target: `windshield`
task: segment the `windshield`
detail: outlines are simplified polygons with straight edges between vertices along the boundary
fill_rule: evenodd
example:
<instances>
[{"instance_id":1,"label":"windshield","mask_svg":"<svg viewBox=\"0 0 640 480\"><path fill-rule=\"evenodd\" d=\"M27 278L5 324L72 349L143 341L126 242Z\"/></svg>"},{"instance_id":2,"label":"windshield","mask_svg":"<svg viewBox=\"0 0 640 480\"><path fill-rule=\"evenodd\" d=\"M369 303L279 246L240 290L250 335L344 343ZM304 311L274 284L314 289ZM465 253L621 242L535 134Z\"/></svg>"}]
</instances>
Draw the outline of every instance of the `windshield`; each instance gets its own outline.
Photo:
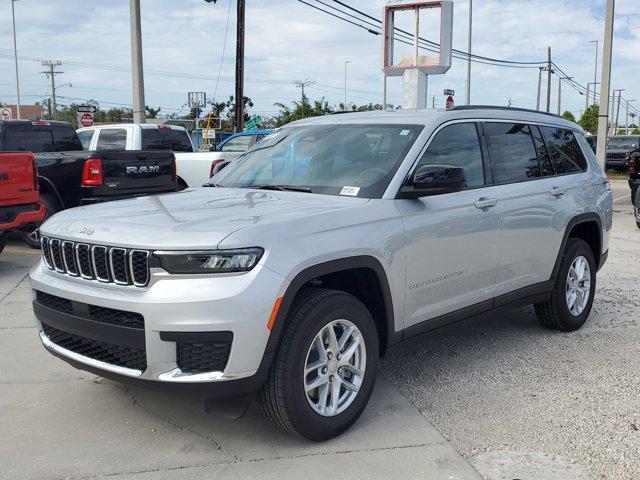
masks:
<instances>
[{"instance_id":1,"label":"windshield","mask_svg":"<svg viewBox=\"0 0 640 480\"><path fill-rule=\"evenodd\" d=\"M608 143L608 147L615 149L627 149L638 148L639 143L639 139L635 137L614 137L609 139Z\"/></svg>"},{"instance_id":2,"label":"windshield","mask_svg":"<svg viewBox=\"0 0 640 480\"><path fill-rule=\"evenodd\" d=\"M267 137L244 155L236 164L229 167L229 171L214 179L216 186L267 188L274 186L307 191L314 193L355 196L367 198L381 198L389 182L423 127L418 125L391 125L379 124L357 125L344 124L336 125L291 126Z\"/></svg>"}]
</instances>

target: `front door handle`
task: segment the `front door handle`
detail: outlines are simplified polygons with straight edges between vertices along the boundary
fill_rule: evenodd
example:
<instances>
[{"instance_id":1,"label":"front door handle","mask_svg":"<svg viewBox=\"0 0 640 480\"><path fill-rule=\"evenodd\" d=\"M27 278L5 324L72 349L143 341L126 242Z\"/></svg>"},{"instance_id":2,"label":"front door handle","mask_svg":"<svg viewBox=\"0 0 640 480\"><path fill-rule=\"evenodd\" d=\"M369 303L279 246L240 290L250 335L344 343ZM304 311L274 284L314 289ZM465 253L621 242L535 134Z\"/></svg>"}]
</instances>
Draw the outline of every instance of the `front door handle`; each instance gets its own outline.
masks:
<instances>
[{"instance_id":1,"label":"front door handle","mask_svg":"<svg viewBox=\"0 0 640 480\"><path fill-rule=\"evenodd\" d=\"M481 198L474 202L474 206L479 209L483 209L493 207L497 204L498 200L496 199L485 197L481 197Z\"/></svg>"},{"instance_id":2,"label":"front door handle","mask_svg":"<svg viewBox=\"0 0 640 480\"><path fill-rule=\"evenodd\" d=\"M553 187L550 191L549 193L554 196L559 197L565 194L567 190L567 188L565 187Z\"/></svg>"}]
</instances>

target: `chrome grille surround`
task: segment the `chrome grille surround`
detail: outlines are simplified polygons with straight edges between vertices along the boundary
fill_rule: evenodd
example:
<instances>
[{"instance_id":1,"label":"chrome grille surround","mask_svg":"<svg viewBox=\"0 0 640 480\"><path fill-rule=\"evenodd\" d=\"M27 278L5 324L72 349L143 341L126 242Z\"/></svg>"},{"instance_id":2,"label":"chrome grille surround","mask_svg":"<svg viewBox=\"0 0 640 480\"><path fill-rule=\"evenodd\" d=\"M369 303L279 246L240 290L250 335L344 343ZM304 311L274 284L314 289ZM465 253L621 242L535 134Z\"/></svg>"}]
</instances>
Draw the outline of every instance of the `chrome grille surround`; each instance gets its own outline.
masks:
<instances>
[{"instance_id":1,"label":"chrome grille surround","mask_svg":"<svg viewBox=\"0 0 640 480\"><path fill-rule=\"evenodd\" d=\"M65 240L43 236L41 240L43 258L46 267L59 273L94 281L125 286L146 287L150 279L149 260L150 252L146 250L112 247Z\"/></svg>"}]
</instances>

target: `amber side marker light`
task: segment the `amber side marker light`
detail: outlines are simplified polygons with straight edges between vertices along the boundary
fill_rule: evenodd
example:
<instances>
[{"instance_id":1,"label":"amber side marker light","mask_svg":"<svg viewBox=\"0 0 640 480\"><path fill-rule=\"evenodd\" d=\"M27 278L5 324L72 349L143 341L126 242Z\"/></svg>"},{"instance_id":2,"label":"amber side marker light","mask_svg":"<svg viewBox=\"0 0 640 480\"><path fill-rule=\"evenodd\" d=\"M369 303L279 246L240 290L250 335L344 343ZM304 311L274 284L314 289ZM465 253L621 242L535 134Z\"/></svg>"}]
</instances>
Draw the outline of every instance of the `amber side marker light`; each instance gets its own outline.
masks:
<instances>
[{"instance_id":1,"label":"amber side marker light","mask_svg":"<svg viewBox=\"0 0 640 480\"><path fill-rule=\"evenodd\" d=\"M271 331L274 324L281 304L283 299L283 297L281 297L276 300L267 325L268 330Z\"/></svg>"}]
</instances>

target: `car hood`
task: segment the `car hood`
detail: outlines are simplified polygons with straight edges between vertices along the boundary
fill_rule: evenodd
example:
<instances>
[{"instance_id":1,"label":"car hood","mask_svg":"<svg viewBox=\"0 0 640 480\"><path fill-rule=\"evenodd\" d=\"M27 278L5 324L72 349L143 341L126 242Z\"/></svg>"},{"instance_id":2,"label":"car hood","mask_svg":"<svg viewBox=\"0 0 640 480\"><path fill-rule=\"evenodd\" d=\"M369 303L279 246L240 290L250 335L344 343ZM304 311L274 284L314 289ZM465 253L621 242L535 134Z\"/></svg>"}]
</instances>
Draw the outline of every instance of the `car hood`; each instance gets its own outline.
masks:
<instances>
[{"instance_id":1,"label":"car hood","mask_svg":"<svg viewBox=\"0 0 640 480\"><path fill-rule=\"evenodd\" d=\"M194 188L175 193L143 197L74 208L55 214L41 226L42 235L91 243L153 249L176 249L215 248L224 238L241 229L251 226L287 222L295 223L296 219L357 207L367 202L367 199L283 191L274 191L238 188Z\"/></svg>"}]
</instances>

